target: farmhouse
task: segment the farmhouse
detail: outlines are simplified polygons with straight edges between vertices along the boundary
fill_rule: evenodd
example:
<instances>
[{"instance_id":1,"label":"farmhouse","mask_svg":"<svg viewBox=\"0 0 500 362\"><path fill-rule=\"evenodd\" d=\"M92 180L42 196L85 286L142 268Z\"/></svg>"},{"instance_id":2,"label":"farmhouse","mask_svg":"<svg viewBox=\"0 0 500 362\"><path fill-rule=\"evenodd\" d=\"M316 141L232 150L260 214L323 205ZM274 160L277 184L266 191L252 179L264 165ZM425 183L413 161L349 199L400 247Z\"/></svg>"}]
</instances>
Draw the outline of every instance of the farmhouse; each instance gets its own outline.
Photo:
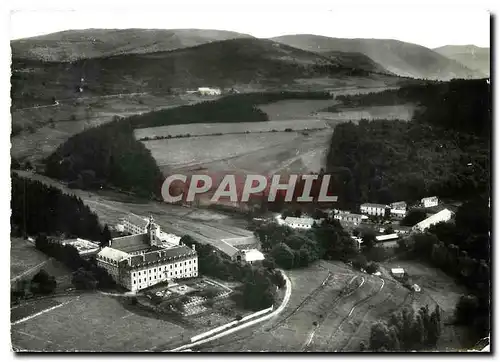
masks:
<instances>
[{"instance_id":1,"label":"farmhouse","mask_svg":"<svg viewBox=\"0 0 500 362\"><path fill-rule=\"evenodd\" d=\"M212 96L221 95L221 90L218 88L200 87L198 89L198 93L201 95L208 96L206 95Z\"/></svg>"},{"instance_id":2,"label":"farmhouse","mask_svg":"<svg viewBox=\"0 0 500 362\"><path fill-rule=\"evenodd\" d=\"M158 230L151 216L147 226L147 232L112 239L109 247L102 249L97 256L97 265L107 270L117 283L132 291L140 290L169 279L189 278L198 276L198 258L194 247L190 248L184 245L177 245L173 246L157 238Z\"/></svg>"},{"instance_id":3,"label":"farmhouse","mask_svg":"<svg viewBox=\"0 0 500 362\"><path fill-rule=\"evenodd\" d=\"M79 238L75 238L77 239L69 239L61 241L62 246L63 245L70 245L76 248L78 252L81 257L86 258L90 257L96 254L100 250L100 246L98 244L91 241Z\"/></svg>"},{"instance_id":4,"label":"farmhouse","mask_svg":"<svg viewBox=\"0 0 500 362\"><path fill-rule=\"evenodd\" d=\"M292 228L297 229L310 229L313 225L315 221L311 218L305 217L295 218L297 217L286 217L283 222L286 225Z\"/></svg>"},{"instance_id":5,"label":"farmhouse","mask_svg":"<svg viewBox=\"0 0 500 362\"><path fill-rule=\"evenodd\" d=\"M385 211L387 207L386 205L369 203L365 203L360 206L361 213L370 215L375 216L383 216L385 215Z\"/></svg>"},{"instance_id":6,"label":"farmhouse","mask_svg":"<svg viewBox=\"0 0 500 362\"><path fill-rule=\"evenodd\" d=\"M390 215L393 217L399 218L403 218L406 216L407 206L406 202L402 201L401 202L397 202L390 204Z\"/></svg>"},{"instance_id":7,"label":"farmhouse","mask_svg":"<svg viewBox=\"0 0 500 362\"><path fill-rule=\"evenodd\" d=\"M426 208L430 207L437 206L439 202L438 197L434 196L432 197L430 197L422 198L421 201L422 206Z\"/></svg>"},{"instance_id":8,"label":"farmhouse","mask_svg":"<svg viewBox=\"0 0 500 362\"><path fill-rule=\"evenodd\" d=\"M334 216L334 219L339 220L339 222L344 223L351 223L355 225L359 225L363 219L365 215L346 213L339 213Z\"/></svg>"},{"instance_id":9,"label":"farmhouse","mask_svg":"<svg viewBox=\"0 0 500 362\"><path fill-rule=\"evenodd\" d=\"M415 231L420 231L420 232L425 230L431 226L440 222L445 222L449 221L452 217L453 216L453 212L447 209L445 209L423 220L417 224L413 226L412 230Z\"/></svg>"},{"instance_id":10,"label":"farmhouse","mask_svg":"<svg viewBox=\"0 0 500 362\"><path fill-rule=\"evenodd\" d=\"M391 269L391 273L394 277L399 278L400 278L404 277L405 273L404 269L402 268L393 268Z\"/></svg>"}]
</instances>

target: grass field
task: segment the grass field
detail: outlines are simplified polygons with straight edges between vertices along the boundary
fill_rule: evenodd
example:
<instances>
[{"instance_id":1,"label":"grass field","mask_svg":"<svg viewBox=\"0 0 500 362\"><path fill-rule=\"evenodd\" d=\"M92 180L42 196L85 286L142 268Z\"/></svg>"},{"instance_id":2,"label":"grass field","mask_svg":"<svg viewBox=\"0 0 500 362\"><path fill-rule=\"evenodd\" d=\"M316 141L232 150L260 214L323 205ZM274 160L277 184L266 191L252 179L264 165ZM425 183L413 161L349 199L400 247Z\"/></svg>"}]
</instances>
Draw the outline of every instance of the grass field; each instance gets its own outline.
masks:
<instances>
[{"instance_id":1,"label":"grass field","mask_svg":"<svg viewBox=\"0 0 500 362\"><path fill-rule=\"evenodd\" d=\"M178 325L167 321L134 313L122 307L119 301L113 297L99 294L85 294L78 297L56 299L64 305L55 309L18 324L12 326L12 343L15 348L33 351L88 351L113 352L124 351L146 351L182 337L185 330Z\"/></svg>"},{"instance_id":2,"label":"grass field","mask_svg":"<svg viewBox=\"0 0 500 362\"><path fill-rule=\"evenodd\" d=\"M11 324L21 320L26 317L28 317L47 309L60 305L61 303L55 300L51 299L43 299L32 302L13 307L11 310Z\"/></svg>"},{"instance_id":3,"label":"grass field","mask_svg":"<svg viewBox=\"0 0 500 362\"><path fill-rule=\"evenodd\" d=\"M140 140L145 138L164 137L170 136L172 137L184 135L196 136L211 135L240 134L238 133L256 133L276 131L284 131L288 129L295 131L315 129L323 129L328 127L324 121L316 119L299 119L278 121L256 122L226 123L206 123L164 126L149 128L135 129L135 137Z\"/></svg>"},{"instance_id":4,"label":"grass field","mask_svg":"<svg viewBox=\"0 0 500 362\"><path fill-rule=\"evenodd\" d=\"M159 166L167 166L171 168L189 167L232 158L247 153L270 148L286 142L293 142L298 136L293 132L283 132L281 133L267 133L215 136L195 137L176 139L145 141L144 144L151 152L156 161Z\"/></svg>"},{"instance_id":5,"label":"grass field","mask_svg":"<svg viewBox=\"0 0 500 362\"><path fill-rule=\"evenodd\" d=\"M257 107L266 113L271 121L287 121L292 120L315 119L313 115L317 111L333 105L337 103L333 98L329 100L285 100L263 105Z\"/></svg>"},{"instance_id":6,"label":"grass field","mask_svg":"<svg viewBox=\"0 0 500 362\"><path fill-rule=\"evenodd\" d=\"M191 96L158 96L146 94L135 94L131 96L125 95L83 98L72 101L59 101L58 105L47 107L16 110L12 111L12 121L13 127L22 127L26 129L11 139L12 145L11 152L12 156L18 158L25 158L34 161L44 158L70 137L90 127L94 127L111 121L114 116L126 116L198 102L201 97Z\"/></svg>"},{"instance_id":7,"label":"grass field","mask_svg":"<svg viewBox=\"0 0 500 362\"><path fill-rule=\"evenodd\" d=\"M21 238L11 238L10 271L11 279L17 278L32 269L36 270L38 266L42 267L49 259L46 255L36 249L33 244Z\"/></svg>"},{"instance_id":8,"label":"grass field","mask_svg":"<svg viewBox=\"0 0 500 362\"><path fill-rule=\"evenodd\" d=\"M353 108L341 107L338 108L338 112L319 112L318 116L329 124L333 125L337 124L336 122L348 120L357 121L364 119L370 120L379 119L390 119L394 120L396 119L410 121L417 106L411 104L406 104L404 105L378 106L360 107Z\"/></svg>"}]
</instances>

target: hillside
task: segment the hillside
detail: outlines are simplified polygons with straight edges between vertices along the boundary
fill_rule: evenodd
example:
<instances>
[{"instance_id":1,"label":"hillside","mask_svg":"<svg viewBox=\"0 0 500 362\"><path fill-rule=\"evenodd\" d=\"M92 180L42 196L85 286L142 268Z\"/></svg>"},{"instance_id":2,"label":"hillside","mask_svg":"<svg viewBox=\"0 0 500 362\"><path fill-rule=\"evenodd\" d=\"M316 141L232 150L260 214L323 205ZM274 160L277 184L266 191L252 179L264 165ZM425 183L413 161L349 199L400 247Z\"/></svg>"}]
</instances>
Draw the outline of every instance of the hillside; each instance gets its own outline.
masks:
<instances>
[{"instance_id":1,"label":"hillside","mask_svg":"<svg viewBox=\"0 0 500 362\"><path fill-rule=\"evenodd\" d=\"M473 70L480 72L486 77L490 77L490 49L479 47L472 45L448 45L433 49L436 52L444 56L454 60Z\"/></svg>"},{"instance_id":2,"label":"hillside","mask_svg":"<svg viewBox=\"0 0 500 362\"><path fill-rule=\"evenodd\" d=\"M109 94L144 92L164 93L176 88L183 91L201 86L214 86L225 88L240 87L240 91L248 88L256 90L315 83L313 79L318 79L324 84L343 78L341 84L356 81L356 77L383 82L387 79L393 82L398 82L396 78L386 75L374 75L362 69L352 68L352 55L345 57L340 54L333 58L287 46L268 40L247 38L222 41L166 52L159 52L143 54L130 54L80 60L73 62L46 62L13 58L12 88L11 92L14 106L24 103L43 103L44 97L46 104L53 103L53 99L64 100L69 98L99 96Z\"/></svg>"},{"instance_id":3,"label":"hillside","mask_svg":"<svg viewBox=\"0 0 500 362\"><path fill-rule=\"evenodd\" d=\"M163 30L159 29L86 29L82 30L69 30L36 37L27 38L11 41L12 54L14 58L19 58L66 62L81 59L100 57L123 54L137 54L170 50L194 46L211 42L239 38L251 38L250 35L227 31L216 30L184 29Z\"/></svg>"},{"instance_id":4,"label":"hillside","mask_svg":"<svg viewBox=\"0 0 500 362\"><path fill-rule=\"evenodd\" d=\"M446 80L454 78L477 78L483 76L459 63L420 45L385 39L351 39L333 38L314 35L300 34L298 35L289 35L272 38L274 41L308 51L321 53L334 51L341 52L355 52L364 54L389 71L398 75L419 78Z\"/></svg>"}]
</instances>

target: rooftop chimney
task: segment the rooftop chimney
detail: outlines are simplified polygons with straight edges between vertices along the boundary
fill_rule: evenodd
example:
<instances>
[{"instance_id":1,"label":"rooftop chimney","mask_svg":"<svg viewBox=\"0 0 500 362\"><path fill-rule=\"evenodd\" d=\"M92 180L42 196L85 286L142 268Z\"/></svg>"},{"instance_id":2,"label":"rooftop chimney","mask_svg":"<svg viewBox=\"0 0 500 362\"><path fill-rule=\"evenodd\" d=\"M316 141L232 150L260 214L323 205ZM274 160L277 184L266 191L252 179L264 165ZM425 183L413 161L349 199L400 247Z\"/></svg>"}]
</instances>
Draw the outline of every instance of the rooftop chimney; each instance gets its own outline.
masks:
<instances>
[{"instance_id":1,"label":"rooftop chimney","mask_svg":"<svg viewBox=\"0 0 500 362\"><path fill-rule=\"evenodd\" d=\"M192 250L195 251L196 251L194 242L192 245Z\"/></svg>"}]
</instances>

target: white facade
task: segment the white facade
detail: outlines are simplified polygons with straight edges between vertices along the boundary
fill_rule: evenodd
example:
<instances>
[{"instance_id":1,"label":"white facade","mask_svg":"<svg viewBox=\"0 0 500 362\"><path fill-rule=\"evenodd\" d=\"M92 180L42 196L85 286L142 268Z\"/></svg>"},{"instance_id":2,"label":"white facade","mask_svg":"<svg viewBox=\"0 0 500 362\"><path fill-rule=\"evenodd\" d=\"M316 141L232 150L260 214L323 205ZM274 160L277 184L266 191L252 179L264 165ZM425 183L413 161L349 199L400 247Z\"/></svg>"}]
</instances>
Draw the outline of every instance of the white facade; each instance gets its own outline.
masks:
<instances>
[{"instance_id":1,"label":"white facade","mask_svg":"<svg viewBox=\"0 0 500 362\"><path fill-rule=\"evenodd\" d=\"M405 217L407 212L406 210L398 209L392 209L391 207L390 214L392 217L401 218L401 219Z\"/></svg>"},{"instance_id":2,"label":"white facade","mask_svg":"<svg viewBox=\"0 0 500 362\"><path fill-rule=\"evenodd\" d=\"M147 218L143 218L133 214L130 214L122 220L121 225L123 225L123 230L131 235L147 233L147 227L149 223L148 219Z\"/></svg>"},{"instance_id":3,"label":"white facade","mask_svg":"<svg viewBox=\"0 0 500 362\"><path fill-rule=\"evenodd\" d=\"M358 225L360 224L363 218L363 215L347 213L339 213L334 216L334 219L338 220L341 222L346 222Z\"/></svg>"},{"instance_id":4,"label":"white facade","mask_svg":"<svg viewBox=\"0 0 500 362\"><path fill-rule=\"evenodd\" d=\"M212 96L221 95L221 90L217 88L201 87L200 88L199 86L198 91L201 95L207 95Z\"/></svg>"},{"instance_id":5,"label":"white facade","mask_svg":"<svg viewBox=\"0 0 500 362\"><path fill-rule=\"evenodd\" d=\"M440 222L445 222L450 221L453 215L453 212L447 209L443 209L443 210L425 219L417 224L413 226L412 230L417 231L423 231L430 227L431 226L436 224Z\"/></svg>"},{"instance_id":6,"label":"white facade","mask_svg":"<svg viewBox=\"0 0 500 362\"><path fill-rule=\"evenodd\" d=\"M286 217L284 220L284 224L292 228L299 229L309 229L313 226L314 222L314 219L310 218L306 218Z\"/></svg>"},{"instance_id":7,"label":"white facade","mask_svg":"<svg viewBox=\"0 0 500 362\"><path fill-rule=\"evenodd\" d=\"M374 216L383 216L385 215L386 205L365 203L360 206L361 213L362 213Z\"/></svg>"},{"instance_id":8,"label":"white facade","mask_svg":"<svg viewBox=\"0 0 500 362\"><path fill-rule=\"evenodd\" d=\"M421 203L425 208L437 206L439 203L438 197L435 196L431 197L421 198Z\"/></svg>"}]
</instances>

